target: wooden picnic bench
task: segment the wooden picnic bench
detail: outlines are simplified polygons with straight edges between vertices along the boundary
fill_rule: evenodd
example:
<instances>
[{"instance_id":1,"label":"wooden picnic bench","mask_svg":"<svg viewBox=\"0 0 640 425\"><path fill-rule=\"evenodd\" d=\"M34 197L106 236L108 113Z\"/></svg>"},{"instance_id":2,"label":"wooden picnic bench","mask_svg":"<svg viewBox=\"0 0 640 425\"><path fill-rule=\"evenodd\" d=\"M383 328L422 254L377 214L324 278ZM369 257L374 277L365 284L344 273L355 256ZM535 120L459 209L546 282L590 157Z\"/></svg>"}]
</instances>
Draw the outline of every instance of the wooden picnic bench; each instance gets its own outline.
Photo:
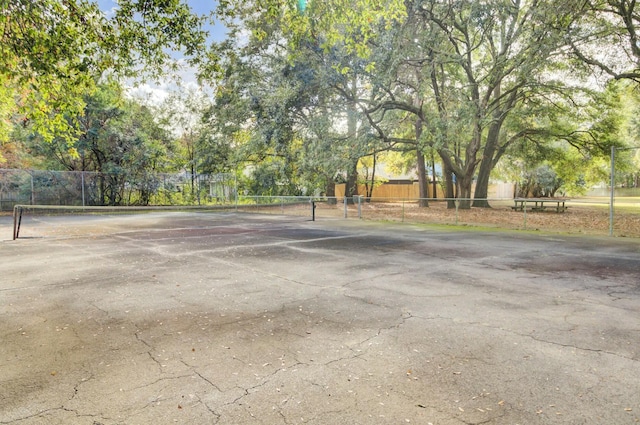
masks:
<instances>
[{"instance_id":1,"label":"wooden picnic bench","mask_svg":"<svg viewBox=\"0 0 640 425\"><path fill-rule=\"evenodd\" d=\"M547 210L552 210L558 213L566 211L568 208L565 203L571 200L567 198L514 198L514 206L510 207L515 211L532 211L543 212Z\"/></svg>"}]
</instances>

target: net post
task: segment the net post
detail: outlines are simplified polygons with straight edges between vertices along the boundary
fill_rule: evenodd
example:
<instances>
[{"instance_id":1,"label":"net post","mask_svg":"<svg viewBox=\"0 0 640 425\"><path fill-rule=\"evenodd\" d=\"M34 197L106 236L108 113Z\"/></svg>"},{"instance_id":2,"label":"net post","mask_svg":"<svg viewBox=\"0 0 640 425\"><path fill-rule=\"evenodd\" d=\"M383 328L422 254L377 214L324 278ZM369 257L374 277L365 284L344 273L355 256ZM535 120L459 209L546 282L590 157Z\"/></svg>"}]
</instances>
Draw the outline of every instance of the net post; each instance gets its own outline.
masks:
<instances>
[{"instance_id":1,"label":"net post","mask_svg":"<svg viewBox=\"0 0 640 425\"><path fill-rule=\"evenodd\" d=\"M22 215L23 210L21 205L14 205L13 214L13 240L14 240L18 239Z\"/></svg>"}]
</instances>

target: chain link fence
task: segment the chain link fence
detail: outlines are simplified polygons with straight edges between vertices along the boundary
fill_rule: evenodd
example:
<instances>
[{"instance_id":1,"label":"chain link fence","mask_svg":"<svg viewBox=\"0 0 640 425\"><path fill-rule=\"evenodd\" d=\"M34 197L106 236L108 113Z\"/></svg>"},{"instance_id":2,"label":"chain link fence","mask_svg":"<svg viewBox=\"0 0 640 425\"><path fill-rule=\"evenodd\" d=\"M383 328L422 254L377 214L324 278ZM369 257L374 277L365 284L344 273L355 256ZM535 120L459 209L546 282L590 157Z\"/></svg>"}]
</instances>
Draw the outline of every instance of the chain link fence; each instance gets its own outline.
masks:
<instances>
[{"instance_id":1,"label":"chain link fence","mask_svg":"<svg viewBox=\"0 0 640 425\"><path fill-rule=\"evenodd\" d=\"M523 230L640 237L640 196L615 194L613 206L608 196L593 196L568 199L566 209L542 211L519 209L513 198L496 198L488 200L492 208L459 209L460 200L430 199L421 200L404 198L328 197L257 196L238 194L234 177L230 174L196 175L185 173L143 174L133 179L128 176L104 173L0 169L0 211L10 212L15 205L106 206L167 206L228 205L238 212L305 216L314 219L358 219L431 224L479 226L490 228L502 228Z\"/></svg>"},{"instance_id":2,"label":"chain link fence","mask_svg":"<svg viewBox=\"0 0 640 425\"><path fill-rule=\"evenodd\" d=\"M487 199L492 208L460 208L460 199L419 199L398 198L332 197L240 196L236 206L237 211L246 213L277 214L308 217L313 220L332 219L357 219L407 223L466 226L488 230L506 229L557 233L633 237L640 238L640 197L620 196L615 198L614 212L611 216L610 199L605 196L593 196L568 199L561 204L563 208L557 208L553 201L548 208L541 208L531 199L526 202L523 209L522 199L504 198Z\"/></svg>"},{"instance_id":3,"label":"chain link fence","mask_svg":"<svg viewBox=\"0 0 640 425\"><path fill-rule=\"evenodd\" d=\"M133 176L126 174L87 172L0 169L0 211L10 211L16 204L31 205L109 206L170 205L190 205L228 203L235 199L235 183L231 174L218 174L212 175L204 174L194 175L187 173L144 173Z\"/></svg>"}]
</instances>

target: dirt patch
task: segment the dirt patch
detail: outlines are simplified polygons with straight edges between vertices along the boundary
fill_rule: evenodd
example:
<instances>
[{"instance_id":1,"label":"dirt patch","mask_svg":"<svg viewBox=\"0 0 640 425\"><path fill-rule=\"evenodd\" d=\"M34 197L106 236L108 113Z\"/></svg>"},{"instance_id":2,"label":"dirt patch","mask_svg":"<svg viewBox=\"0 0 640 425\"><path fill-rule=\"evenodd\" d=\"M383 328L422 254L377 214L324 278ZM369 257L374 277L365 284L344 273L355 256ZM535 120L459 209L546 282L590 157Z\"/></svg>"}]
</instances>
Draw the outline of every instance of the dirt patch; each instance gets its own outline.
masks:
<instances>
[{"instance_id":1,"label":"dirt patch","mask_svg":"<svg viewBox=\"0 0 640 425\"><path fill-rule=\"evenodd\" d=\"M561 213L549 212L528 212L514 211L506 204L493 206L493 208L449 209L445 202L431 202L428 208L421 208L415 203L383 203L363 203L360 208L362 219L462 225L477 226L484 226L511 229L535 230L596 235L608 235L610 223L608 208L588 205L570 205L568 211ZM640 208L638 213L628 212L616 212L614 219L614 232L615 236L640 237ZM344 209L342 205L334 206L320 205L320 215L329 214L331 210L343 213ZM358 205L349 205L348 217L358 217Z\"/></svg>"}]
</instances>

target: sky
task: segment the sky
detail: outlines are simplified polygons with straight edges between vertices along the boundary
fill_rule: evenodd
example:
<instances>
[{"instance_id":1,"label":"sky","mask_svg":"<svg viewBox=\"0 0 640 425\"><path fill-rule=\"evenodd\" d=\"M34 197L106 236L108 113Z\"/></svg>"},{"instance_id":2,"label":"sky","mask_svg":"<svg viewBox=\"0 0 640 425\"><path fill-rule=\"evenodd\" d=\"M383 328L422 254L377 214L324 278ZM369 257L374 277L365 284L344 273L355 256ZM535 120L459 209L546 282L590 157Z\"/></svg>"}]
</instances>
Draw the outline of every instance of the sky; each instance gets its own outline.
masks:
<instances>
[{"instance_id":1,"label":"sky","mask_svg":"<svg viewBox=\"0 0 640 425\"><path fill-rule=\"evenodd\" d=\"M208 14L214 10L218 4L217 0L187 0L187 3L194 13L203 15L204 14ZM210 25L204 29L209 30L211 39L217 41L221 41L225 36L225 28L221 25ZM96 0L101 10L109 16L109 14L117 5L116 0Z\"/></svg>"},{"instance_id":2,"label":"sky","mask_svg":"<svg viewBox=\"0 0 640 425\"><path fill-rule=\"evenodd\" d=\"M168 96L171 91L175 91L178 88L175 82L168 78L166 80L155 83L149 82L137 85L135 88L132 81L129 91L130 95L141 99L152 104L159 104ZM188 4L194 13L202 15L211 13L217 6L217 0L187 0ZM190 88L197 88L196 73L194 69L186 67L178 74L183 86ZM206 25L204 29L209 32L209 39L212 41L222 41L226 35L226 28L220 24ZM109 17L117 6L117 0L97 0L100 9ZM181 56L180 53L176 53L175 58L180 60Z\"/></svg>"}]
</instances>

